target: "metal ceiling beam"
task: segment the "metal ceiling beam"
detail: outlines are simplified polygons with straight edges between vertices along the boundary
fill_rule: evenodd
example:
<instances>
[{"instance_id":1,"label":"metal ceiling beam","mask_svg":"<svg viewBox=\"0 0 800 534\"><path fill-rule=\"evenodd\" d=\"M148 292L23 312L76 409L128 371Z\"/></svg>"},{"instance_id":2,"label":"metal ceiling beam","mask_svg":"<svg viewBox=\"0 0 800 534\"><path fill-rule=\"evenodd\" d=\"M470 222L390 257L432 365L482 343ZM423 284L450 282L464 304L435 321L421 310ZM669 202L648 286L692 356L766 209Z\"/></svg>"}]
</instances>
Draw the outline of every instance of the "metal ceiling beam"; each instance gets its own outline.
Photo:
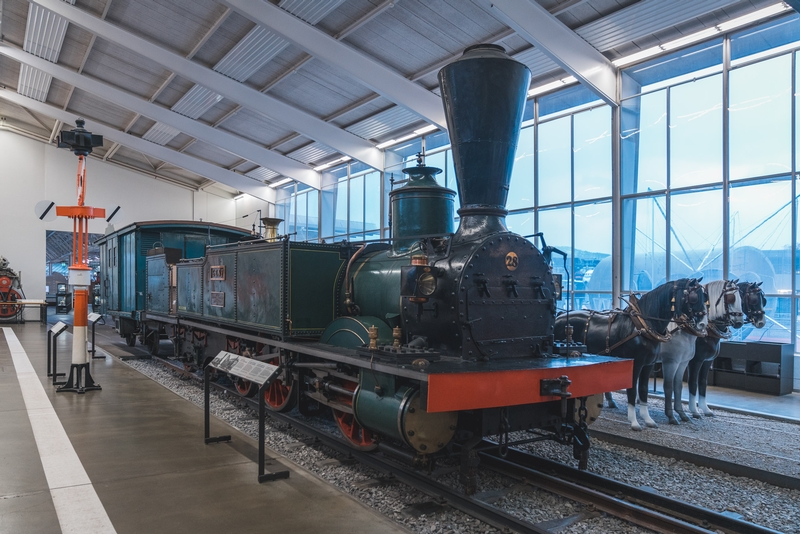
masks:
<instances>
[{"instance_id":1,"label":"metal ceiling beam","mask_svg":"<svg viewBox=\"0 0 800 534\"><path fill-rule=\"evenodd\" d=\"M616 68L608 59L534 0L478 0L485 10L516 31L518 35L535 46L550 59L587 86L603 100L613 106L618 105L616 86Z\"/></svg>"},{"instance_id":2,"label":"metal ceiling beam","mask_svg":"<svg viewBox=\"0 0 800 534\"><path fill-rule=\"evenodd\" d=\"M98 134L111 141L116 142L135 150L189 171L232 187L268 202L275 202L276 198L275 190L242 175L221 168L215 165L144 140L102 124L86 116L90 130L94 133ZM58 107L36 101L8 89L0 89L0 98L7 100L20 106L24 109L31 110L54 119L59 120L66 124L73 124L77 116L73 113L62 110Z\"/></svg>"},{"instance_id":3,"label":"metal ceiling beam","mask_svg":"<svg viewBox=\"0 0 800 534\"><path fill-rule=\"evenodd\" d=\"M410 81L401 74L361 52L351 47L284 10L268 2L261 0L221 0L227 5L244 16L281 35L311 55L347 73L354 79L384 97L404 107L443 130L447 127L442 104L440 98L423 87Z\"/></svg>"},{"instance_id":4,"label":"metal ceiling beam","mask_svg":"<svg viewBox=\"0 0 800 534\"><path fill-rule=\"evenodd\" d=\"M107 101L178 129L191 136L219 147L233 154L315 188L320 189L320 174L305 164L264 148L250 141L184 116L109 85L40 58L0 41L0 54L29 65Z\"/></svg>"},{"instance_id":5,"label":"metal ceiling beam","mask_svg":"<svg viewBox=\"0 0 800 534\"><path fill-rule=\"evenodd\" d=\"M126 48L176 73L258 113L262 114L282 123L306 136L377 169L383 169L383 153L368 141L324 121L275 98L271 97L166 49L59 0L27 0L45 7L72 23L108 41Z\"/></svg>"}]
</instances>

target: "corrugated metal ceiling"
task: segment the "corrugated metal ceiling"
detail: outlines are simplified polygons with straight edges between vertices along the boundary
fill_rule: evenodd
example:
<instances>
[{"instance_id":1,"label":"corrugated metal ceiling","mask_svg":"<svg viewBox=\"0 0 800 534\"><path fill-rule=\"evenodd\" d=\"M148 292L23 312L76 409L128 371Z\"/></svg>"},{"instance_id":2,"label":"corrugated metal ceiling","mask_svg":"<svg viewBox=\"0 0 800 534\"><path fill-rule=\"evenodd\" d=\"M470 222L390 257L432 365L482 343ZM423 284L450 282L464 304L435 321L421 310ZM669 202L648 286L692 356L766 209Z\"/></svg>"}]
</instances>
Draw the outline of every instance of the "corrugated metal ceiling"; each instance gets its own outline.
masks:
<instances>
[{"instance_id":1,"label":"corrugated metal ceiling","mask_svg":"<svg viewBox=\"0 0 800 534\"><path fill-rule=\"evenodd\" d=\"M302 48L214 0L76 0L75 7L108 22L259 91L375 144L424 124L415 113L375 94L366 84L344 73L340 67L309 56ZM540 79L562 75L560 68L482 8L478 0L267 0L367 56L430 90L435 89L437 69L470 45L489 40L503 44ZM152 57L145 57L133 50L97 37L71 23L58 32L37 36L25 30L31 22L27 0L3 0L2 23L4 40L11 45L33 51L47 59L161 106L313 167L342 156L342 151L315 140L316 131L296 132L289 126L220 96L216 91L174 74ZM766 0L538 0L540 4L598 49L612 58L659 39L675 38L690 29L762 8ZM144 117L57 79L31 84L37 74L0 54L0 84L22 90L60 109L85 116L89 125L95 120L216 165L244 170L254 180L276 182L284 175L214 147L152 117ZM109 148L110 160L167 176L197 188L207 179L127 148ZM10 125L49 139L54 122L0 99L0 111ZM60 55L57 42L63 33Z\"/></svg>"}]
</instances>

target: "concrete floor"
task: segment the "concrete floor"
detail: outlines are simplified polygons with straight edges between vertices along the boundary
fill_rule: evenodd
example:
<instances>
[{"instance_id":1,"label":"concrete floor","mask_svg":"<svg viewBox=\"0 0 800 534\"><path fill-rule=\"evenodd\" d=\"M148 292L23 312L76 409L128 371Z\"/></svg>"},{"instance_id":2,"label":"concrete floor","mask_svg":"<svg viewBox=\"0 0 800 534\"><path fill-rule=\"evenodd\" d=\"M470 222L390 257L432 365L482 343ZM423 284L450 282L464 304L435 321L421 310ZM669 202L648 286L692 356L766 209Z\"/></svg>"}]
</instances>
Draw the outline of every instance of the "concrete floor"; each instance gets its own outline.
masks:
<instances>
[{"instance_id":1,"label":"concrete floor","mask_svg":"<svg viewBox=\"0 0 800 534\"><path fill-rule=\"evenodd\" d=\"M349 533L355 531L386 532L407 532L396 524L291 463L278 459L267 470L291 470L290 479L257 484L257 442L212 417L211 435L232 434L232 443L203 444L203 411L113 358L93 360L92 375L104 389L80 395L56 392L46 375L46 326L31 322L11 327L24 348L112 524L118 533L293 532ZM0 532L62 533L6 340L0 333ZM59 370L69 370L71 337L62 334L59 345ZM143 351L113 344L109 350L134 353Z\"/></svg>"},{"instance_id":2,"label":"concrete floor","mask_svg":"<svg viewBox=\"0 0 800 534\"><path fill-rule=\"evenodd\" d=\"M707 386L707 402L711 408L720 408L742 413L756 414L772 418L792 420L800 423L800 393L794 392L787 395L778 396L719 387ZM656 392L653 394L653 379L650 380L650 395L663 398L663 386L662 379L658 378L656 382ZM682 399L687 402L689 393L687 385L684 381Z\"/></svg>"}]
</instances>

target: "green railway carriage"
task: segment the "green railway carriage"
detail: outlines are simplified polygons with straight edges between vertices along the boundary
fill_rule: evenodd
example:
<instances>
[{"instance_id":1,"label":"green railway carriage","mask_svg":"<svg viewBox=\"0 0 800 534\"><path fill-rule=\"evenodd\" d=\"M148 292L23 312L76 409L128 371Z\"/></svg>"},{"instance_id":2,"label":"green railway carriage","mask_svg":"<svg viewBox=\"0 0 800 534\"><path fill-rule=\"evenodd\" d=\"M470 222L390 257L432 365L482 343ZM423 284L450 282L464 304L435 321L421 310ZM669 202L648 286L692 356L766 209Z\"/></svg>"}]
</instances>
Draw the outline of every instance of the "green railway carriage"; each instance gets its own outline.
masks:
<instances>
[{"instance_id":1,"label":"green railway carriage","mask_svg":"<svg viewBox=\"0 0 800 534\"><path fill-rule=\"evenodd\" d=\"M281 338L296 337L318 337L337 315L338 296L336 289L352 247L339 244L302 243L282 240L273 242L261 241L210 247L205 258L177 263L177 309L180 316L201 318L216 323L251 329Z\"/></svg>"},{"instance_id":2,"label":"green railway carriage","mask_svg":"<svg viewBox=\"0 0 800 534\"><path fill-rule=\"evenodd\" d=\"M145 221L134 223L107 235L96 242L100 246L101 290L101 312L113 317L120 333L131 345L135 344L136 336L142 332L140 321L142 312L146 309L148 299L158 299L157 306L163 307L169 303L169 294L148 291L148 279L157 279L159 275L153 273L148 277L147 268L148 252L154 249L169 252L170 259L179 258L191 259L204 256L206 246L224 244L253 238L247 230L221 224L189 221ZM166 277L170 272L165 271L159 274Z\"/></svg>"}]
</instances>

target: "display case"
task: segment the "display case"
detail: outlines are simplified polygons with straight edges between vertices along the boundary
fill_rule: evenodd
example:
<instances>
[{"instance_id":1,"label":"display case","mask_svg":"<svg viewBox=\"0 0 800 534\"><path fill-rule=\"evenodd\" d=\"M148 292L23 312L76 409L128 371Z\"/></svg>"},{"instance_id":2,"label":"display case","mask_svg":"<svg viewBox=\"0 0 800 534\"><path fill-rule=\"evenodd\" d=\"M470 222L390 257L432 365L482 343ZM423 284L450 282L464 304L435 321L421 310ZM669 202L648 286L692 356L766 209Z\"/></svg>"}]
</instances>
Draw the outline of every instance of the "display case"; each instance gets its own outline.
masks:
<instances>
[{"instance_id":1,"label":"display case","mask_svg":"<svg viewBox=\"0 0 800 534\"><path fill-rule=\"evenodd\" d=\"M57 285L56 300L56 314L66 314L70 313L72 306L72 295L68 291L68 285L65 283L60 283Z\"/></svg>"},{"instance_id":2,"label":"display case","mask_svg":"<svg viewBox=\"0 0 800 534\"><path fill-rule=\"evenodd\" d=\"M794 345L763 342L721 342L720 352L713 365L713 374L709 378L709 384L717 386L775 395L783 395L791 393L794 373Z\"/></svg>"}]
</instances>

